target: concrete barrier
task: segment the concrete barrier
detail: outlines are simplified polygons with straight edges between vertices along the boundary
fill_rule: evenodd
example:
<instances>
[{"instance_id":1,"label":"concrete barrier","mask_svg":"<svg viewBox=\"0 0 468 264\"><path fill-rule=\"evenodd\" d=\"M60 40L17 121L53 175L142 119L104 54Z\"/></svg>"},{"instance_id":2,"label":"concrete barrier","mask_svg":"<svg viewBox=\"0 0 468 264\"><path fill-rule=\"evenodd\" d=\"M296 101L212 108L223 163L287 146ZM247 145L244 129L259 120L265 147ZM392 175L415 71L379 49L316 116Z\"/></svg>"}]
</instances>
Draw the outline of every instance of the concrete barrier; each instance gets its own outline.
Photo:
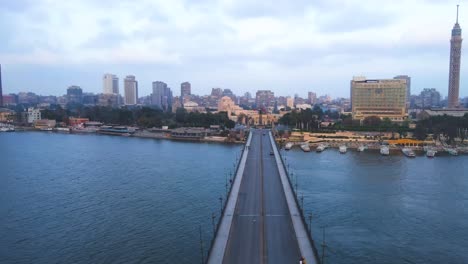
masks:
<instances>
[{"instance_id":1,"label":"concrete barrier","mask_svg":"<svg viewBox=\"0 0 468 264\"><path fill-rule=\"evenodd\" d=\"M295 233L299 246L302 255L306 260L307 263L313 263L311 264L319 263L317 257L314 253L313 246L306 227L305 225L293 192L285 169L282 162L278 149L270 131L269 134L270 139L274 153L282 184L293 225Z\"/></svg>"},{"instance_id":2,"label":"concrete barrier","mask_svg":"<svg viewBox=\"0 0 468 264\"><path fill-rule=\"evenodd\" d=\"M218 227L214 241L209 254L207 263L212 264L217 264L222 263L228 240L231 226L238 196L240 187L242 180L246 162L252 137L252 132L250 132L248 139L237 169L235 178L225 207L223 211L223 215L220 223Z\"/></svg>"}]
</instances>

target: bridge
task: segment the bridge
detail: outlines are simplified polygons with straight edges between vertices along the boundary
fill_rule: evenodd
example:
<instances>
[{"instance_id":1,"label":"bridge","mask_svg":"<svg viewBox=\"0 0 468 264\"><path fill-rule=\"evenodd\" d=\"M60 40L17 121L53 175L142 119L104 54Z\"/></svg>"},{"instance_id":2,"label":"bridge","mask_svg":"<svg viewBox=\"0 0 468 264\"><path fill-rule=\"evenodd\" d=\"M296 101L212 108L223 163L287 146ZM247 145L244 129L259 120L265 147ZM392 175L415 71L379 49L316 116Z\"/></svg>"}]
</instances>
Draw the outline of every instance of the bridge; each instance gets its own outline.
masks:
<instances>
[{"instance_id":1,"label":"bridge","mask_svg":"<svg viewBox=\"0 0 468 264\"><path fill-rule=\"evenodd\" d=\"M318 258L312 240L300 211L284 166L273 138L269 130L252 130L245 146L229 196L226 202L208 258L208 264L221 263L299 263L300 258L304 257L308 263L318 263Z\"/></svg>"}]
</instances>

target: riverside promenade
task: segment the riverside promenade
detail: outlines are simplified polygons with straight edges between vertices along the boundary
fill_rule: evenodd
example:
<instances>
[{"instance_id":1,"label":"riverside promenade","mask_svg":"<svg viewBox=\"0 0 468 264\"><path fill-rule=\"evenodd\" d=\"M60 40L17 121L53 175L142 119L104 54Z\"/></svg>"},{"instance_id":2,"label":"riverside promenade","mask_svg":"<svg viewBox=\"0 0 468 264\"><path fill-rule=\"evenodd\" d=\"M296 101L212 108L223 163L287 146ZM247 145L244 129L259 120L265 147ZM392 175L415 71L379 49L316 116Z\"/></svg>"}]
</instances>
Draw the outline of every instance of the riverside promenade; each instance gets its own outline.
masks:
<instances>
[{"instance_id":1,"label":"riverside promenade","mask_svg":"<svg viewBox=\"0 0 468 264\"><path fill-rule=\"evenodd\" d=\"M299 263L300 258L304 257L308 263L318 263L316 257L313 252L312 245L303 222L283 165L272 136L268 130L252 130L249 136L226 206L211 250L208 259L208 263Z\"/></svg>"}]
</instances>

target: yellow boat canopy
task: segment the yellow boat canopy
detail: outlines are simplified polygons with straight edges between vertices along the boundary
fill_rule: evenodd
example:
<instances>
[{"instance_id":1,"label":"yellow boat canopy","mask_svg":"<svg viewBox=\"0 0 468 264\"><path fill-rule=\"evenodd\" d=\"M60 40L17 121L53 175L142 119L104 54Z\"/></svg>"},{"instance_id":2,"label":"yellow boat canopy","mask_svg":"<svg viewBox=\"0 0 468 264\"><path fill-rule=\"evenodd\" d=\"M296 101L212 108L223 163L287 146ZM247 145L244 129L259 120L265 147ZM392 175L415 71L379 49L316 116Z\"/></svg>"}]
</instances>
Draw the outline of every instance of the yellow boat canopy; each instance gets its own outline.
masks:
<instances>
[{"instance_id":1,"label":"yellow boat canopy","mask_svg":"<svg viewBox=\"0 0 468 264\"><path fill-rule=\"evenodd\" d=\"M391 144L403 146L423 146L425 142L423 141L411 139L398 139L396 140L388 140L388 143Z\"/></svg>"}]
</instances>

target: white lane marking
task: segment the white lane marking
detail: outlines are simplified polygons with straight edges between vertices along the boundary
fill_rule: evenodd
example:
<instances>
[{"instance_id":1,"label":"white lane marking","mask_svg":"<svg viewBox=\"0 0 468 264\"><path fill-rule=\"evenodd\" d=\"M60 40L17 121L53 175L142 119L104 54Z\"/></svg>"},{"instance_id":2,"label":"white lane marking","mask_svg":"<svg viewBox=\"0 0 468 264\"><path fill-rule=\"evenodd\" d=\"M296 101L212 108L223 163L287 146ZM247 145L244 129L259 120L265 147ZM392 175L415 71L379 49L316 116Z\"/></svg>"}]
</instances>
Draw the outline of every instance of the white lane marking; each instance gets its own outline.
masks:
<instances>
[{"instance_id":1,"label":"white lane marking","mask_svg":"<svg viewBox=\"0 0 468 264\"><path fill-rule=\"evenodd\" d=\"M290 215L284 214L267 214L264 216L269 217L283 217L288 216ZM239 217L258 217L261 215L255 214L247 214L243 215L236 215Z\"/></svg>"}]
</instances>

